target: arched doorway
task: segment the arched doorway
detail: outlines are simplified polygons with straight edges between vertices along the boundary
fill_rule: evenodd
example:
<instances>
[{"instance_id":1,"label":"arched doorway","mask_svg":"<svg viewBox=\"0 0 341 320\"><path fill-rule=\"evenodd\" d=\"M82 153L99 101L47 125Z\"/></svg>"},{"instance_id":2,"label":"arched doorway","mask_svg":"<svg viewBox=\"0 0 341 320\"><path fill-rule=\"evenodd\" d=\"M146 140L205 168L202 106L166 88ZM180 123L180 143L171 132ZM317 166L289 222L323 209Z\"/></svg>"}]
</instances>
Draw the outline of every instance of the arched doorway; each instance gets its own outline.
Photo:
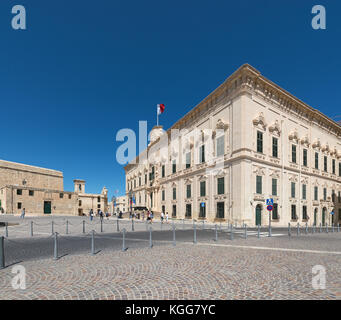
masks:
<instances>
[{"instance_id":1,"label":"arched doorway","mask_svg":"<svg viewBox=\"0 0 341 320\"><path fill-rule=\"evenodd\" d=\"M318 225L317 224L317 218L318 210L316 207L314 210L314 226Z\"/></svg>"},{"instance_id":2,"label":"arched doorway","mask_svg":"<svg viewBox=\"0 0 341 320\"><path fill-rule=\"evenodd\" d=\"M325 206L322 211L322 225L325 226L326 218L326 214L327 210Z\"/></svg>"},{"instance_id":3,"label":"arched doorway","mask_svg":"<svg viewBox=\"0 0 341 320\"><path fill-rule=\"evenodd\" d=\"M256 225L261 225L262 221L261 222L262 207L259 203L256 207L255 216L256 221Z\"/></svg>"}]
</instances>

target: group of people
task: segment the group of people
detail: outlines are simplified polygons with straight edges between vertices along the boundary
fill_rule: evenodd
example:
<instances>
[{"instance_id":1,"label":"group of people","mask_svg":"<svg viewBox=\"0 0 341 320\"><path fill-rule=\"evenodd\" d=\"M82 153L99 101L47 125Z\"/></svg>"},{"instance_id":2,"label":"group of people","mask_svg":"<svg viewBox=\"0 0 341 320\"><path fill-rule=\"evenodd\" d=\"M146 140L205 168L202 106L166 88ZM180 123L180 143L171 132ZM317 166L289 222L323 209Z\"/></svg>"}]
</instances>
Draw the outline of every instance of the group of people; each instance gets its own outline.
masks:
<instances>
[{"instance_id":1,"label":"group of people","mask_svg":"<svg viewBox=\"0 0 341 320\"><path fill-rule=\"evenodd\" d=\"M104 214L102 210L99 210L97 214L97 215L101 218L99 219L103 221L104 217ZM94 215L93 209L90 209L89 215L90 219L90 221L93 221ZM108 221L109 219L109 213L107 212L106 211L105 216L107 219Z\"/></svg>"}]
</instances>

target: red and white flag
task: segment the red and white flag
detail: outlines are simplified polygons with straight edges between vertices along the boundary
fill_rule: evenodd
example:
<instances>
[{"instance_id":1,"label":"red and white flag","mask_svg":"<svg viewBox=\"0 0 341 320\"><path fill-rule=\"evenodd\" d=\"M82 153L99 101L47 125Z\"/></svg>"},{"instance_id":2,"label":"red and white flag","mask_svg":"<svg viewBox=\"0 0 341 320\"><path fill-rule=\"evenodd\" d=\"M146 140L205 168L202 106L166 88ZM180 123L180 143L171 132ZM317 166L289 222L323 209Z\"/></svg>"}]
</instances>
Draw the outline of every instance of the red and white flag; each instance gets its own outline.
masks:
<instances>
[{"instance_id":1,"label":"red and white flag","mask_svg":"<svg viewBox=\"0 0 341 320\"><path fill-rule=\"evenodd\" d=\"M157 113L158 115L162 114L165 110L165 105L163 104L157 104Z\"/></svg>"}]
</instances>

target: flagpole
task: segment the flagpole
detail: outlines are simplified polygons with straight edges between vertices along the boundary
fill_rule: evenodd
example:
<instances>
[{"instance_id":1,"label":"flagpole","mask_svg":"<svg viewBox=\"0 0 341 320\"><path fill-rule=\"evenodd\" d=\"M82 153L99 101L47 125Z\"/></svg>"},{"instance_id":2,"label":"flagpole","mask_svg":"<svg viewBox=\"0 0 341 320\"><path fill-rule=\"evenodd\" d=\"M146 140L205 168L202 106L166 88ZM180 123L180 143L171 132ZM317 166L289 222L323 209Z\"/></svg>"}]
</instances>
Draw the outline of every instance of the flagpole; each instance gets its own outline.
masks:
<instances>
[{"instance_id":1,"label":"flagpole","mask_svg":"<svg viewBox=\"0 0 341 320\"><path fill-rule=\"evenodd\" d=\"M158 106L157 109L157 126L159 126L159 119Z\"/></svg>"}]
</instances>

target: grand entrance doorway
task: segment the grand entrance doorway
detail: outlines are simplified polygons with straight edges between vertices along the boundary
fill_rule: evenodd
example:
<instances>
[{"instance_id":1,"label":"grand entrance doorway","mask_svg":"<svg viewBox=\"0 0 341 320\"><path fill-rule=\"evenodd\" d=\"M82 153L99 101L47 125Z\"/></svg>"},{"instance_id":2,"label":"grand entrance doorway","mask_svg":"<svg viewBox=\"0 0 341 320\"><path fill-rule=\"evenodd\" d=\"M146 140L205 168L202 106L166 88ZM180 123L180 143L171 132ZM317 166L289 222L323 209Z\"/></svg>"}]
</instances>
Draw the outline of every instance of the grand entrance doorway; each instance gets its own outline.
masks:
<instances>
[{"instance_id":1,"label":"grand entrance doorway","mask_svg":"<svg viewBox=\"0 0 341 320\"><path fill-rule=\"evenodd\" d=\"M261 225L262 221L261 222L262 207L259 203L256 207L255 217L256 221L255 220L256 224L257 225Z\"/></svg>"}]
</instances>

